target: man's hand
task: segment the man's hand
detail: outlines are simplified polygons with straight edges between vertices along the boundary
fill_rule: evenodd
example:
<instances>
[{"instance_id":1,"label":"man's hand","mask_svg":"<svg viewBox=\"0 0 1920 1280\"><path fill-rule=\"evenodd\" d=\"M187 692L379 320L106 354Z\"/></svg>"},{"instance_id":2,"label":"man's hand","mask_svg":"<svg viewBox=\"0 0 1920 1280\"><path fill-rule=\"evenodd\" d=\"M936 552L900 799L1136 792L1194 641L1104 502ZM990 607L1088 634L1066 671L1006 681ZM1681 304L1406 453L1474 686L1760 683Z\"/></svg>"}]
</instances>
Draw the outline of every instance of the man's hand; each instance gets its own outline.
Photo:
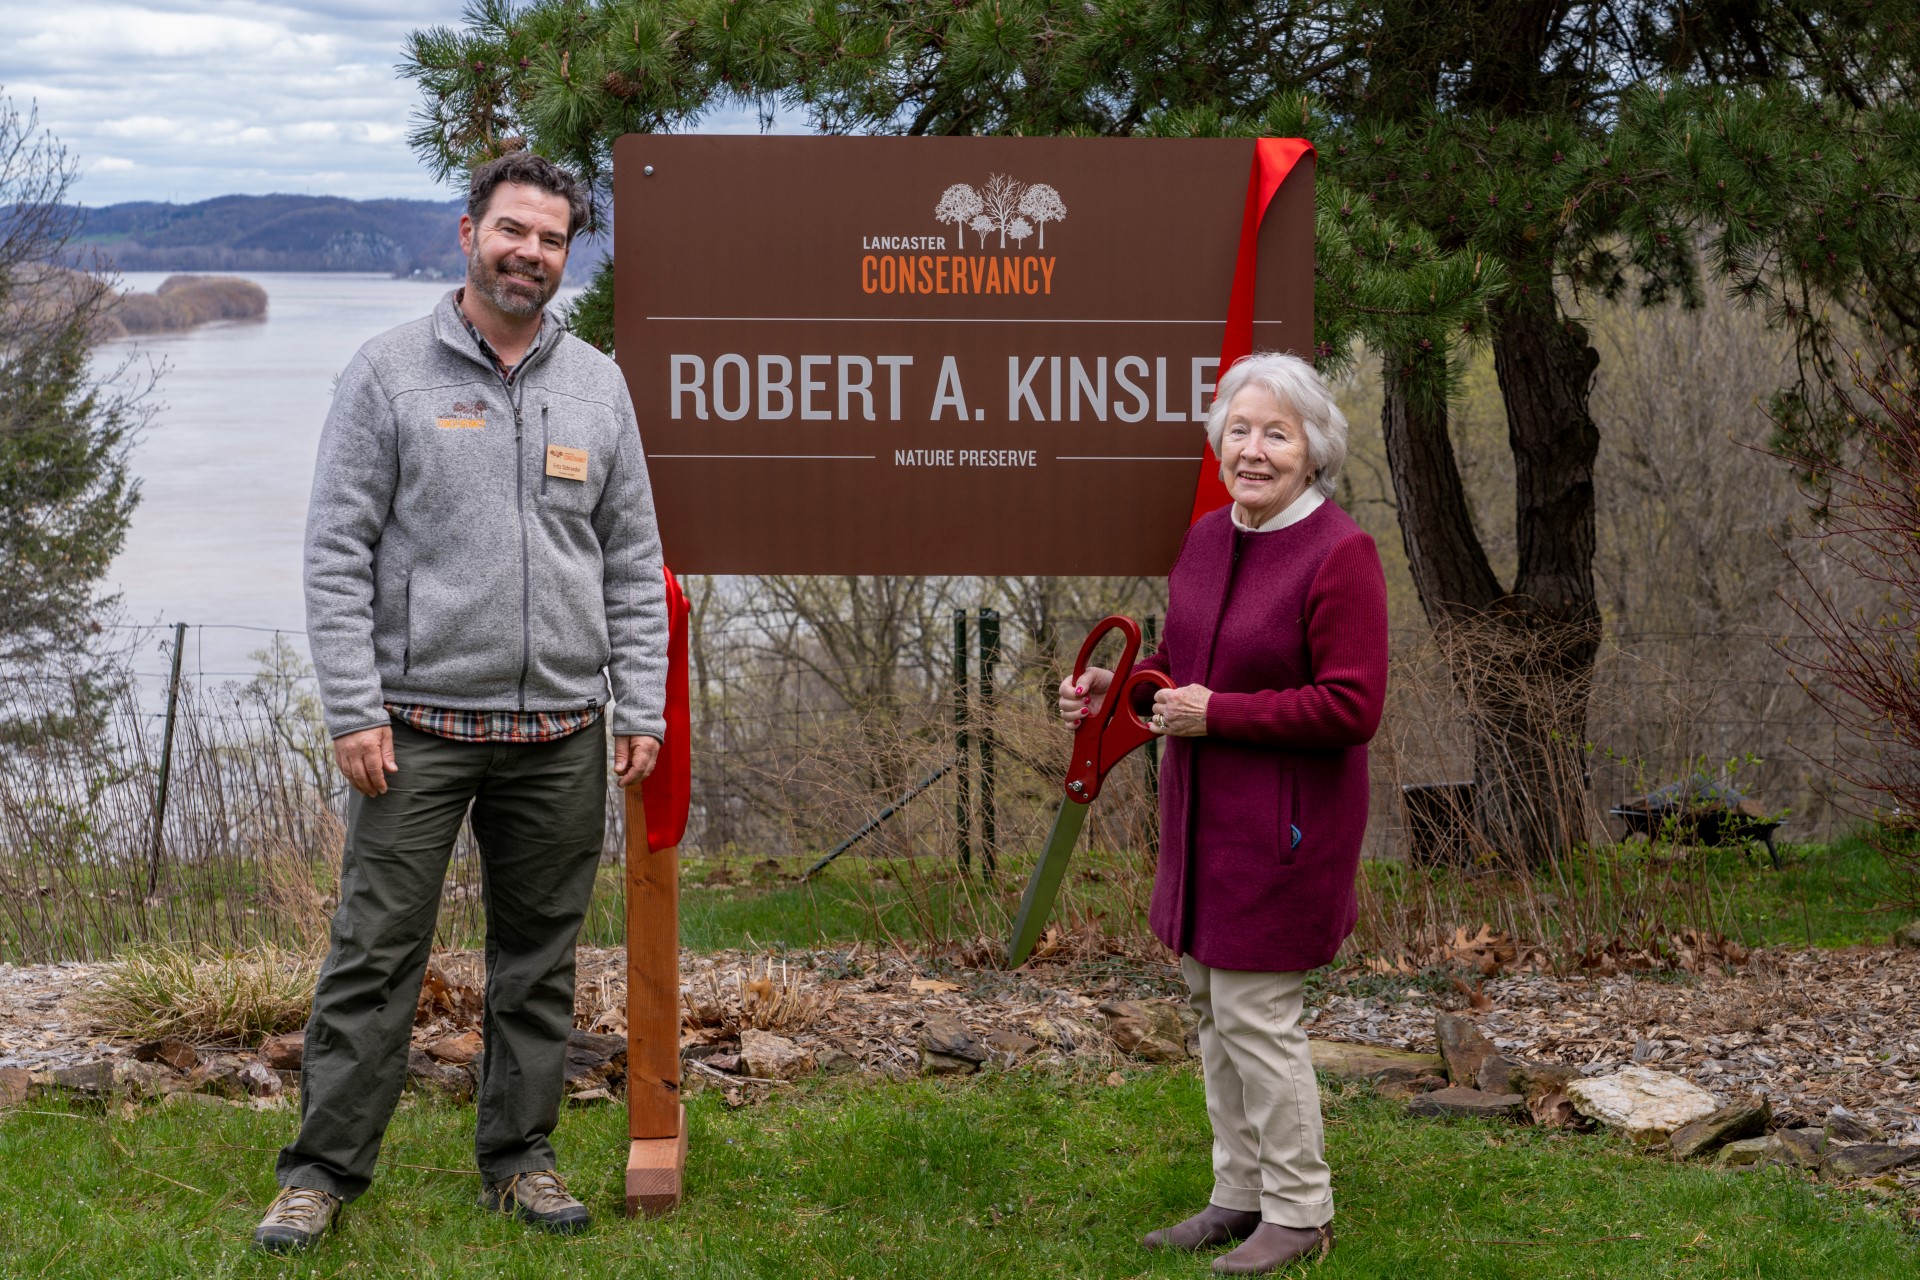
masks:
<instances>
[{"instance_id":1,"label":"man's hand","mask_svg":"<svg viewBox=\"0 0 1920 1280\"><path fill-rule=\"evenodd\" d=\"M614 745L614 771L622 788L637 785L651 774L655 766L662 743L652 736L616 735Z\"/></svg>"},{"instance_id":2,"label":"man's hand","mask_svg":"<svg viewBox=\"0 0 1920 1280\"><path fill-rule=\"evenodd\" d=\"M1168 736L1201 737L1206 735L1206 711L1211 695L1210 690L1198 684L1193 684L1174 689L1162 689L1155 693L1151 725L1158 733Z\"/></svg>"},{"instance_id":3,"label":"man's hand","mask_svg":"<svg viewBox=\"0 0 1920 1280\"><path fill-rule=\"evenodd\" d=\"M388 790L385 774L398 772L390 726L383 726L344 735L332 741L337 765L355 790L367 797L378 797Z\"/></svg>"}]
</instances>

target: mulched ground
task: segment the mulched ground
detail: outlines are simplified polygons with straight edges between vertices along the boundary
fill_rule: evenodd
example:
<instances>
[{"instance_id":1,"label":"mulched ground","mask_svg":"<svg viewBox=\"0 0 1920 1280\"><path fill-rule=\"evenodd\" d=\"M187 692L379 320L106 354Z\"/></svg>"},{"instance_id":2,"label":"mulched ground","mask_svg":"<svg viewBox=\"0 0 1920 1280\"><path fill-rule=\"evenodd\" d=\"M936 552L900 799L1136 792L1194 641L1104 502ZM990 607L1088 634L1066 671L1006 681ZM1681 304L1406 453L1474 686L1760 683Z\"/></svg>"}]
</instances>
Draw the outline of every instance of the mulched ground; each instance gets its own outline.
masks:
<instances>
[{"instance_id":1,"label":"mulched ground","mask_svg":"<svg viewBox=\"0 0 1920 1280\"><path fill-rule=\"evenodd\" d=\"M1637 975L1561 979L1543 975L1491 977L1475 988L1435 994L1413 979L1362 973L1333 976L1310 1007L1307 1024L1313 1036L1432 1052L1435 1009L1466 1011L1504 1053L1582 1066L1595 1075L1635 1061L1678 1072L1727 1099L1763 1092L1792 1123L1817 1123L1836 1104L1875 1123L1895 1141L1920 1144L1920 950L1757 951L1735 970L1680 978ZM741 1026L768 1029L825 1058L834 1049L868 1071L903 1077L921 1069L921 1037L930 1020L955 1019L1005 1059L1113 1067L1146 1054L1166 1060L1167 1035L1143 1041L1143 1032L1178 1025L1180 981L1170 965L1093 957L1037 964L1020 973L930 966L917 956L857 948L789 953L781 958L735 952L683 957L684 1047L692 1059L715 1061L689 1074L722 1081ZM91 1028L77 1001L105 966L71 963L0 967L0 1065L42 1070L99 1059L131 1044ZM577 1020L585 1029L623 1033L624 953L618 949L582 949ZM424 1016L415 1038L425 1042L469 1022L481 972L477 954L446 953L435 964L456 998Z\"/></svg>"}]
</instances>

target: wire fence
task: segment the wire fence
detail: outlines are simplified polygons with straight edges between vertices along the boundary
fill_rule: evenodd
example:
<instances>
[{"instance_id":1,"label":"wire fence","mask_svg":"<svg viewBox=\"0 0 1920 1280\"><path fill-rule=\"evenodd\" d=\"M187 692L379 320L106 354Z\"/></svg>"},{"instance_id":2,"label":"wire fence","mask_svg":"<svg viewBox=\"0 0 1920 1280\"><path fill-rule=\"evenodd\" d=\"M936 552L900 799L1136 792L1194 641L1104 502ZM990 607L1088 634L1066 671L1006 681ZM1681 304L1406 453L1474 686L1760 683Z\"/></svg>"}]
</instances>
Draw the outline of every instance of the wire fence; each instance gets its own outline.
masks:
<instances>
[{"instance_id":1,"label":"wire fence","mask_svg":"<svg viewBox=\"0 0 1920 1280\"><path fill-rule=\"evenodd\" d=\"M697 621L692 641L693 801L684 854L814 859L866 827L851 856L967 860L978 870L1016 866L1039 846L1059 801L1067 740L1054 708L1055 690L1093 616L1053 613L1038 625L985 608L943 608L853 625L772 612ZM165 816L158 801L167 699L132 685L82 738L0 748L0 958L100 955L142 941L183 940L210 945L313 941L332 905L345 803L299 631L212 624L127 628L127 675L167 687L175 633L184 648ZM1868 812L1842 778L1857 773L1871 746L1836 728L1766 634L1610 634L1600 649L1573 753L1582 763L1582 838L1600 842L1624 835L1607 810L1660 784L1698 774L1732 783L1781 821L1784 840L1828 841ZM1402 788L1472 781L1477 768L1475 734L1447 655L1425 631L1394 632L1387 712L1372 751L1374 787L1366 856L1404 860L1417 843ZM1090 821L1090 843L1129 854L1149 881L1156 842L1155 755L1149 750L1117 769ZM478 853L464 832L451 857L440 922L442 940L476 938L480 926ZM22 677L6 688L15 716L68 712L62 678ZM611 787L605 847L611 865L623 849L622 807ZM609 874L601 913L617 918L618 874ZM232 660L233 637L258 644L243 663Z\"/></svg>"}]
</instances>

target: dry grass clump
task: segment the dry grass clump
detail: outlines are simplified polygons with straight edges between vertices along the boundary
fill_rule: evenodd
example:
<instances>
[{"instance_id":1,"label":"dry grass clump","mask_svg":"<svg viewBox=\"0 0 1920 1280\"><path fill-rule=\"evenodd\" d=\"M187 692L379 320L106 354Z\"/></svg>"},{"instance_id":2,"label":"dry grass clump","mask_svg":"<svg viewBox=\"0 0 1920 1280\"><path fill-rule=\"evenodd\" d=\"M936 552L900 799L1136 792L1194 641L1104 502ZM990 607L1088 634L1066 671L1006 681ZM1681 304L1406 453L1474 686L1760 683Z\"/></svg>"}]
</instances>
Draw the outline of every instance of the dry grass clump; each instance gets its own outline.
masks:
<instances>
[{"instance_id":1,"label":"dry grass clump","mask_svg":"<svg viewBox=\"0 0 1920 1280\"><path fill-rule=\"evenodd\" d=\"M267 293L257 284L238 277L171 275L151 294L131 292L121 296L113 305L107 320L112 336L179 331L216 320L260 319L267 311Z\"/></svg>"},{"instance_id":2,"label":"dry grass clump","mask_svg":"<svg viewBox=\"0 0 1920 1280\"><path fill-rule=\"evenodd\" d=\"M318 964L312 955L267 944L243 954L198 952L178 946L140 947L127 952L107 968L103 985L85 998L85 1010L106 1030L134 1037L177 1036L201 1045L252 1045L269 1036L299 1029L309 1016Z\"/></svg>"},{"instance_id":3,"label":"dry grass clump","mask_svg":"<svg viewBox=\"0 0 1920 1280\"><path fill-rule=\"evenodd\" d=\"M838 1003L837 988L806 985L801 974L791 971L785 959L776 962L769 957L733 974L731 984L723 983L715 973L709 970L703 990L682 993L688 1021L693 1027L721 1027L736 1035L740 1029L792 1032L809 1030Z\"/></svg>"}]
</instances>

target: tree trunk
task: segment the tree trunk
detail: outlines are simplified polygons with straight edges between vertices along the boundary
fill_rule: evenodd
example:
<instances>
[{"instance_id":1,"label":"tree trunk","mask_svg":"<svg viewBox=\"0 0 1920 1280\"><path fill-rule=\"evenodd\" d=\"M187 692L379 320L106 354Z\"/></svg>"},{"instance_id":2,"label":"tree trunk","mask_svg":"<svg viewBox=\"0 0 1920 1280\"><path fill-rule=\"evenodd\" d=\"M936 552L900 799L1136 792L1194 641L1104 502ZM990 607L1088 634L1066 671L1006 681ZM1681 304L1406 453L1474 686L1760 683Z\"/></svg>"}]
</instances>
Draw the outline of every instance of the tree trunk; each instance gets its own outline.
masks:
<instances>
[{"instance_id":1,"label":"tree trunk","mask_svg":"<svg viewBox=\"0 0 1920 1280\"><path fill-rule=\"evenodd\" d=\"M1587 835L1584 747L1587 702L1600 631L1592 564L1595 539L1592 469L1598 442L1588 403L1597 356L1579 326L1561 316L1548 287L1512 296L1500 311L1494 352L1516 465L1516 524L1520 561L1512 590L1502 589L1474 529L1448 432L1446 405L1435 393L1431 357L1387 356L1383 429L1409 563L1426 615L1443 649L1471 726L1475 777L1473 822L1491 853L1535 864Z\"/></svg>"}]
</instances>

